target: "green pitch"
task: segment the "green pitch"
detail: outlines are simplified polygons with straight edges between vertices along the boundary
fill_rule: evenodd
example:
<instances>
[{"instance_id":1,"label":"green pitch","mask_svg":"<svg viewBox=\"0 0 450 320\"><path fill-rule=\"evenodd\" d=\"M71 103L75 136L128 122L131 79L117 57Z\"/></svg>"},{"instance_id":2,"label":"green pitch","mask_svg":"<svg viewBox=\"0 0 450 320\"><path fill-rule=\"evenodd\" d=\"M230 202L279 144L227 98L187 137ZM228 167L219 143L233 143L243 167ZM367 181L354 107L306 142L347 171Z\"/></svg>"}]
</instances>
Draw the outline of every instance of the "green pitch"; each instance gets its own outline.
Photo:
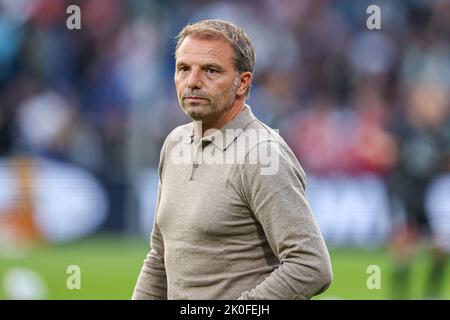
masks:
<instances>
[{"instance_id":1,"label":"green pitch","mask_svg":"<svg viewBox=\"0 0 450 320\"><path fill-rule=\"evenodd\" d=\"M18 267L33 271L38 274L46 289L45 297L49 299L130 299L141 265L148 249L145 239L126 239L115 237L98 237L69 244L44 247L19 257L8 257L0 256L0 299L8 298L5 278L9 271ZM392 296L390 284L392 264L389 253L382 249L370 250L348 249L332 249L331 254L334 273L334 281L331 287L323 294L314 299L388 299ZM417 257L411 274L412 280L412 298L421 299L429 264L429 254L424 250ZM80 266L80 289L67 289L67 281L73 274L67 272L67 268L72 265ZM367 285L368 279L374 273L368 273L368 268L372 265L378 266L380 271L380 288L369 289ZM444 298L450 300L450 268L447 269Z\"/></svg>"}]
</instances>

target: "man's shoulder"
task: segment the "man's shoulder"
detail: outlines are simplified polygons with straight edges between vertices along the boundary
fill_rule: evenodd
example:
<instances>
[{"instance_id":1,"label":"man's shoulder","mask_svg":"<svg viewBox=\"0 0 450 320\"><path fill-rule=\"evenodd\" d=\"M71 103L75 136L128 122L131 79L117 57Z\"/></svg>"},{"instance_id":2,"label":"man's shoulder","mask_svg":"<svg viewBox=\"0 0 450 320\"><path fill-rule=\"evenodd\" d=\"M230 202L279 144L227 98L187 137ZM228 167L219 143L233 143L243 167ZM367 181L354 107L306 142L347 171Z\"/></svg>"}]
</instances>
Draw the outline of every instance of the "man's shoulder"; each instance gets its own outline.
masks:
<instances>
[{"instance_id":1,"label":"man's shoulder","mask_svg":"<svg viewBox=\"0 0 450 320\"><path fill-rule=\"evenodd\" d=\"M193 128L193 122L185 124L176 127L169 133L165 139L162 150L173 147L176 144L187 139L191 136Z\"/></svg>"},{"instance_id":2,"label":"man's shoulder","mask_svg":"<svg viewBox=\"0 0 450 320\"><path fill-rule=\"evenodd\" d=\"M169 133L165 139L161 149L160 156L160 162L164 162L166 157L166 156L174 146L183 141L186 141L190 136L192 132L193 125L192 123L188 123L176 127Z\"/></svg>"},{"instance_id":3,"label":"man's shoulder","mask_svg":"<svg viewBox=\"0 0 450 320\"><path fill-rule=\"evenodd\" d=\"M193 127L193 123L191 122L176 127L167 135L166 140L176 140L179 138L186 138L190 136L192 132Z\"/></svg>"},{"instance_id":4,"label":"man's shoulder","mask_svg":"<svg viewBox=\"0 0 450 320\"><path fill-rule=\"evenodd\" d=\"M281 136L278 129L272 128L258 119L256 119L246 126L242 133L241 139L245 141L252 141L252 149L262 145L271 145L282 146L283 149L290 149L285 141Z\"/></svg>"},{"instance_id":5,"label":"man's shoulder","mask_svg":"<svg viewBox=\"0 0 450 320\"><path fill-rule=\"evenodd\" d=\"M305 173L293 151L282 137L278 129L273 129L268 125L257 119L251 122L245 129L241 138L244 143L249 145L246 157L249 159L259 159L263 158L264 161L273 160L268 162L275 162L277 165L296 168L299 172L304 181L306 181ZM266 158L269 156L270 159Z\"/></svg>"}]
</instances>

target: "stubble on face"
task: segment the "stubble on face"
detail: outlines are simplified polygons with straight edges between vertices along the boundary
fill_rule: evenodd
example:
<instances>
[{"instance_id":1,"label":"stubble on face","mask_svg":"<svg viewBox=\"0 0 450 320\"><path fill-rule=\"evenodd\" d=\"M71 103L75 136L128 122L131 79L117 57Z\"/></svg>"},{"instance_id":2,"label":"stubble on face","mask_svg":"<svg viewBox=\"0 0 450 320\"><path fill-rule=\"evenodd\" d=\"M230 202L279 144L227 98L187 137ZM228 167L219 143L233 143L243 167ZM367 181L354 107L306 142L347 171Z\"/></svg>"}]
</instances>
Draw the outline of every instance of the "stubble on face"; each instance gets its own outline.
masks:
<instances>
[{"instance_id":1,"label":"stubble on face","mask_svg":"<svg viewBox=\"0 0 450 320\"><path fill-rule=\"evenodd\" d=\"M239 76L233 81L233 85L230 91L219 95L213 99L207 95L205 97L208 101L208 103L203 104L184 100L182 108L185 112L192 120L197 121L201 121L205 123L210 123L217 122L220 118L231 110L235 97L238 85ZM193 92L194 96L198 93Z\"/></svg>"},{"instance_id":2,"label":"stubble on face","mask_svg":"<svg viewBox=\"0 0 450 320\"><path fill-rule=\"evenodd\" d=\"M230 111L234 103L237 89L239 85L239 73L235 71L233 58L234 54L230 45L222 40L200 39L188 37L182 43L177 53L177 63L175 75L175 81L179 102L185 114L195 121L202 121L204 124L217 122Z\"/></svg>"}]
</instances>

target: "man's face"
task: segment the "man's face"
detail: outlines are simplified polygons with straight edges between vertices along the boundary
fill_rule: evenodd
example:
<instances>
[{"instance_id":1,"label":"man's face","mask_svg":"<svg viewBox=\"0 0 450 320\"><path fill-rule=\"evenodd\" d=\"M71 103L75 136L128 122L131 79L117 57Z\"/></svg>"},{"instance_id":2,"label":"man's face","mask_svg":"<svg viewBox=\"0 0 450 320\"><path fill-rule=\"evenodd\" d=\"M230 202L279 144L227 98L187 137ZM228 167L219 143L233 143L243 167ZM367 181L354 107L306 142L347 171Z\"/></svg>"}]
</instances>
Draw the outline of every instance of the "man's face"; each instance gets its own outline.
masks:
<instances>
[{"instance_id":1,"label":"man's face","mask_svg":"<svg viewBox=\"0 0 450 320\"><path fill-rule=\"evenodd\" d=\"M179 102L184 112L192 119L198 121L213 121L217 119L227 112L231 107L235 99L238 85L239 77L235 69L233 60L234 54L233 50L229 44L223 40L217 39L206 39L187 37L182 43L177 51L176 60L175 83Z\"/></svg>"}]
</instances>

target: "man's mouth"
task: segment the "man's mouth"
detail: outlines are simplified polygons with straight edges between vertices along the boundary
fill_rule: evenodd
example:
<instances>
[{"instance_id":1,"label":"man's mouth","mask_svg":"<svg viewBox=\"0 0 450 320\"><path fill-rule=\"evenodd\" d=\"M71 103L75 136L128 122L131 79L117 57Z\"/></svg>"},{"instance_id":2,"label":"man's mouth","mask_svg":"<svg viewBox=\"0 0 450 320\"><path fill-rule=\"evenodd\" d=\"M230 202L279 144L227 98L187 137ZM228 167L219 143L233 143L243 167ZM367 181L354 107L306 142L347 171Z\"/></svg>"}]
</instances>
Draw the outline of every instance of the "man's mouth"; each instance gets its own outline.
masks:
<instances>
[{"instance_id":1,"label":"man's mouth","mask_svg":"<svg viewBox=\"0 0 450 320\"><path fill-rule=\"evenodd\" d=\"M198 97L190 96L192 97L185 97L184 100L190 102L198 102L207 101L207 99L206 98Z\"/></svg>"}]
</instances>

